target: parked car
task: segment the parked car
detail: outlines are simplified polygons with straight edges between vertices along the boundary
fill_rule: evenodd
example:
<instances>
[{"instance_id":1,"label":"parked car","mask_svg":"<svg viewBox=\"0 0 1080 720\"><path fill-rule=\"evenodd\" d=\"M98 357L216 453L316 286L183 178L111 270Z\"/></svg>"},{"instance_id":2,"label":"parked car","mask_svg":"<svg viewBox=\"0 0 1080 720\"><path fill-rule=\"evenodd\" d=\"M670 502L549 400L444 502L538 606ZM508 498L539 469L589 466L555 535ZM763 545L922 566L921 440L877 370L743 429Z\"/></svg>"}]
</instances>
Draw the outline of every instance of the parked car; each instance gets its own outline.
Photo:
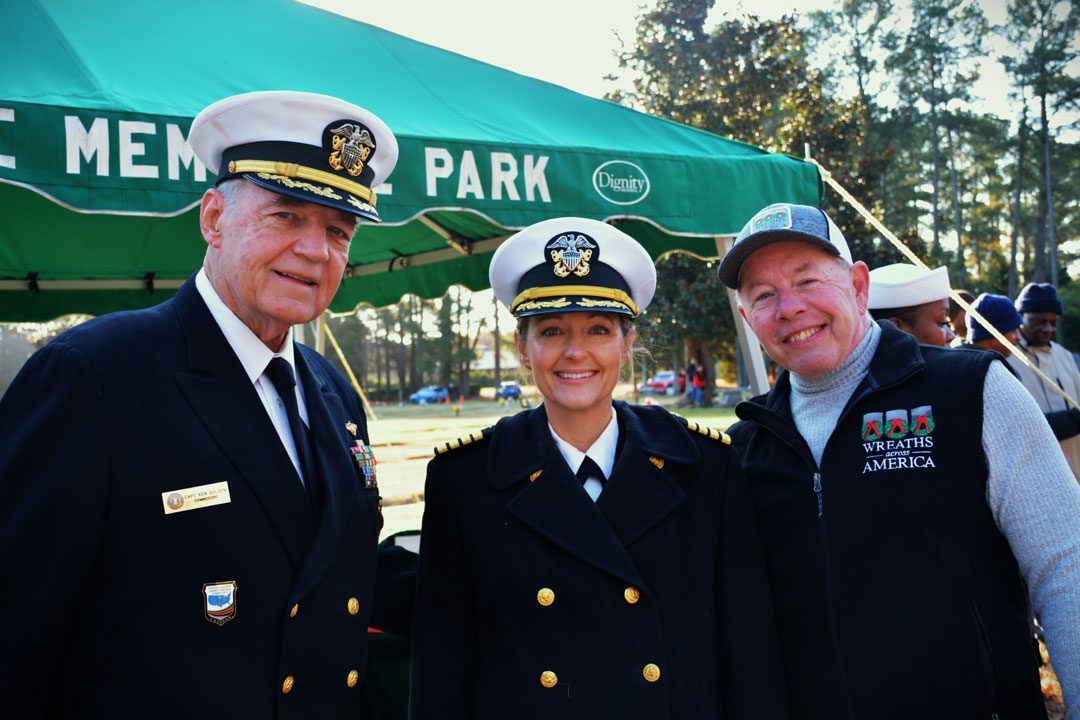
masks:
<instances>
[{"instance_id":1,"label":"parked car","mask_svg":"<svg viewBox=\"0 0 1080 720\"><path fill-rule=\"evenodd\" d=\"M684 392L686 379L684 375L670 370L658 372L646 382L645 386L652 389L658 393L673 395Z\"/></svg>"},{"instance_id":2,"label":"parked car","mask_svg":"<svg viewBox=\"0 0 1080 720\"><path fill-rule=\"evenodd\" d=\"M418 404L427 404L446 401L448 397L448 392L446 388L432 385L423 387L416 392L410 395L408 402Z\"/></svg>"},{"instance_id":3,"label":"parked car","mask_svg":"<svg viewBox=\"0 0 1080 720\"><path fill-rule=\"evenodd\" d=\"M508 400L521 398L521 389L519 383L514 381L503 381L495 392L495 401L504 398Z\"/></svg>"}]
</instances>

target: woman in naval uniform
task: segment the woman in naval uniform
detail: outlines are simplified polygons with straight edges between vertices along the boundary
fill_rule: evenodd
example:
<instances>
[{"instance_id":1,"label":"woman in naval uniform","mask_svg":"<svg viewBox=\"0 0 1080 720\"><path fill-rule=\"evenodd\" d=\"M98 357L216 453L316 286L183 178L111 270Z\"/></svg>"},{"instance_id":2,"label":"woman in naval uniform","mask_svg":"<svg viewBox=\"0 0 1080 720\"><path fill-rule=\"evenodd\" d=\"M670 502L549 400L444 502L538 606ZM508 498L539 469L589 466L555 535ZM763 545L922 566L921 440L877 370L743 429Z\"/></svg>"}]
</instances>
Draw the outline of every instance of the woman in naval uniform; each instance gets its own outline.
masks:
<instances>
[{"instance_id":1,"label":"woman in naval uniform","mask_svg":"<svg viewBox=\"0 0 1080 720\"><path fill-rule=\"evenodd\" d=\"M531 371L544 405L503 419L494 427L439 447L428 468L412 658L411 717L415 720L543 718L547 720L765 718L787 716L765 570L747 490L726 435L673 416L661 408L613 402L612 392L635 341L634 319L653 297L657 277L649 255L633 238L602 222L578 218L558 218L535 224L513 235L495 253L488 272L495 294L519 320L515 340L522 365Z\"/></svg>"}]
</instances>

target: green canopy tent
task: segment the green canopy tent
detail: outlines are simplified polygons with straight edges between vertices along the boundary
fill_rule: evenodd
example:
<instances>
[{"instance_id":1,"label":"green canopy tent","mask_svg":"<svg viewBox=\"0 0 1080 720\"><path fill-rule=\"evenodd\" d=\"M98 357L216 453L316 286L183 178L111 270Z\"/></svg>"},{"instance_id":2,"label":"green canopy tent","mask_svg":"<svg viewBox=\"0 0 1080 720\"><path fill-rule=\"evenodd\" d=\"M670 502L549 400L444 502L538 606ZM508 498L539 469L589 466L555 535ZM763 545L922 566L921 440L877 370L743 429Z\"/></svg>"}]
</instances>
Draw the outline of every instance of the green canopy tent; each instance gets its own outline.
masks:
<instances>
[{"instance_id":1,"label":"green canopy tent","mask_svg":"<svg viewBox=\"0 0 1080 720\"><path fill-rule=\"evenodd\" d=\"M196 220L199 197L214 179L191 154L186 139L192 117L206 104L233 93L264 89L298 89L340 96L377 112L399 136L400 160L388 183L377 189L382 226L362 226L354 239L345 280L330 309L341 312L366 302L383 307L410 292L426 298L441 297L452 283L482 290L491 253L512 230L557 215L577 215L618 222L656 257L675 248L715 256L719 237L734 234L751 214L770 201L818 203L823 189L815 166L596 99L289 0L189 0L183 3L145 3L135 0L88 3L71 0L7 0L0 9L0 45L9 71L0 76L0 293L0 321L40 321L73 312L96 314L151 305L168 297L201 264L204 248Z\"/></svg>"}]
</instances>

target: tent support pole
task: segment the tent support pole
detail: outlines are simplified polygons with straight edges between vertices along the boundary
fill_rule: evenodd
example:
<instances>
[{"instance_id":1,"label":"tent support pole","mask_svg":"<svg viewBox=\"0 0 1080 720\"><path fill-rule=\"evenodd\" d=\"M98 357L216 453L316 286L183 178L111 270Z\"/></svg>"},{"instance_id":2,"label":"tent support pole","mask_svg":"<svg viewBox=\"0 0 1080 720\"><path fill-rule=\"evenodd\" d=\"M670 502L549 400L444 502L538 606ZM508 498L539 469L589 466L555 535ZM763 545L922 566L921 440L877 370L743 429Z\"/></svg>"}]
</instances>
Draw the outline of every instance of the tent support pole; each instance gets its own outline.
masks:
<instances>
[{"instance_id":1,"label":"tent support pole","mask_svg":"<svg viewBox=\"0 0 1080 720\"><path fill-rule=\"evenodd\" d=\"M750 381L752 392L754 396L767 393L769 389L769 381L760 345L758 340L749 326L738 311L736 296L733 290L725 288L734 320L738 345L738 350L742 355ZM733 243L734 238L730 236L715 236L715 241L719 255L723 257Z\"/></svg>"},{"instance_id":2,"label":"tent support pole","mask_svg":"<svg viewBox=\"0 0 1080 720\"><path fill-rule=\"evenodd\" d=\"M325 356L325 334L324 334L326 314L325 311L316 319L314 328L315 338L315 350L320 354Z\"/></svg>"}]
</instances>

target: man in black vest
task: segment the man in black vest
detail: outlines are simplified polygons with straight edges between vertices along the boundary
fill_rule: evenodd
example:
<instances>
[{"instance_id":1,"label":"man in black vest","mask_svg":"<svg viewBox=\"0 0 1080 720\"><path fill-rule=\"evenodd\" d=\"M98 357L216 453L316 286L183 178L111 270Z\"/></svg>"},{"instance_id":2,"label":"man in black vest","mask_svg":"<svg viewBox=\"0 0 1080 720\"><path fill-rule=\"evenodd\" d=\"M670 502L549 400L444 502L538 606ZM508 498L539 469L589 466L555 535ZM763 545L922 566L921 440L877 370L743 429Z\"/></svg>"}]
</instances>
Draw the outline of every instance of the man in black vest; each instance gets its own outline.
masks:
<instances>
[{"instance_id":1,"label":"man in black vest","mask_svg":"<svg viewBox=\"0 0 1080 720\"><path fill-rule=\"evenodd\" d=\"M1080 492L1039 409L995 354L922 346L887 322L875 324L867 317L868 269L853 260L841 232L819 208L781 204L767 207L749 221L720 265L719 278L737 293L740 310L772 359L785 368L771 392L736 407L740 421L731 429L754 499L774 596L791 704L796 718L865 719L925 717L1039 718L1045 714L1027 618L1027 590L1045 629L1048 648L1060 676L1070 713L1080 709Z\"/></svg>"},{"instance_id":2,"label":"man in black vest","mask_svg":"<svg viewBox=\"0 0 1080 720\"><path fill-rule=\"evenodd\" d=\"M262 92L229 97L206 108L192 123L190 145L219 181L203 195L199 221L207 248L203 267L168 301L153 308L99 317L59 336L31 358L0 402L0 612L4 716L14 718L196 718L209 713L240 718L359 718L369 625L407 632L414 562L400 547L377 553L382 506L362 407L349 383L318 353L293 341L292 326L321 316L339 286L358 217L378 221L372 189L392 170L398 153L395 138L376 115L337 98L294 92ZM401 582L400 603L381 604L375 596L376 574L387 593Z\"/></svg>"}]
</instances>

